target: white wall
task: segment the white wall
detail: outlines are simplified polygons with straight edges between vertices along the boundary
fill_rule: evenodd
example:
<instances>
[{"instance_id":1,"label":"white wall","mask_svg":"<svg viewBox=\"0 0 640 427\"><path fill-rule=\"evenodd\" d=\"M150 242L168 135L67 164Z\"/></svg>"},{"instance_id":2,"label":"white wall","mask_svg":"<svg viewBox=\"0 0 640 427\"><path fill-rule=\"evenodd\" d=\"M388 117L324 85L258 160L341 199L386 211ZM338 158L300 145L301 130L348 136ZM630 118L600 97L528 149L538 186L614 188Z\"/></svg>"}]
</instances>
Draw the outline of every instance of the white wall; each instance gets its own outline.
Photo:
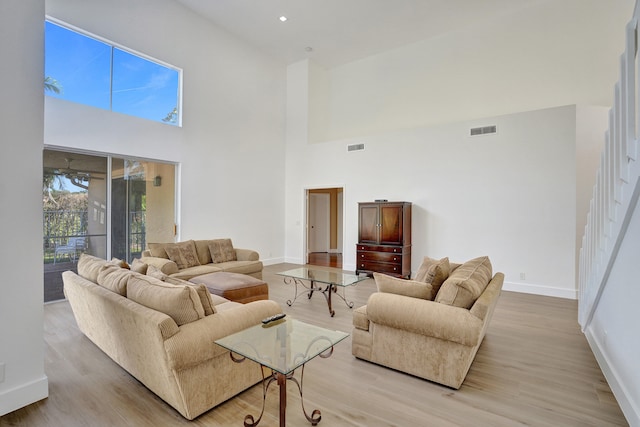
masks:
<instances>
[{"instance_id":1,"label":"white wall","mask_svg":"<svg viewBox=\"0 0 640 427\"><path fill-rule=\"evenodd\" d=\"M46 101L45 144L86 149L153 159L180 162L180 222L178 229L180 239L230 237L236 246L257 249L266 263L283 259L284 159L285 67L208 23L176 2L169 0L141 0L133 2L126 0L47 0L47 14L89 32L184 69L183 129L52 99Z\"/></svg>"},{"instance_id":2,"label":"white wall","mask_svg":"<svg viewBox=\"0 0 640 427\"><path fill-rule=\"evenodd\" d=\"M489 255L496 270L506 273L505 289L571 298L576 298L575 266L576 248L576 193L579 186L576 176L576 106L568 106L421 128L415 128L322 143L310 143L301 112L309 103L306 76L310 75L308 60L289 66L288 123L287 143L286 232L286 253L288 261L302 263L304 235L304 188L344 187L344 269L355 270L355 245L357 241L357 203L376 199L405 200L413 203L412 268L415 272L423 256L440 257L448 256L453 261L464 261L476 256ZM498 134L469 138L469 127L498 125ZM349 143L365 143L365 151L346 152ZM595 131L602 136L603 128Z\"/></svg>"},{"instance_id":3,"label":"white wall","mask_svg":"<svg viewBox=\"0 0 640 427\"><path fill-rule=\"evenodd\" d=\"M0 54L0 79L2 83L2 101L0 105L0 138L3 153L0 157L0 233L4 242L0 247L0 268L3 273L0 292L0 363L4 365L4 381L0 381L0 416L48 396L48 381L44 371L43 314L43 263L34 262L42 257L42 168L43 108L43 31L44 1L2 0L0 4Z\"/></svg>"},{"instance_id":4,"label":"white wall","mask_svg":"<svg viewBox=\"0 0 640 427\"><path fill-rule=\"evenodd\" d=\"M497 17L492 21L482 21L463 31L453 32L438 38L417 43L327 70L330 94L326 116L327 129L324 133L315 129L315 135L326 135L325 141L375 134L396 129L421 127L565 105L588 105L611 106L613 97L613 87L618 78L620 54L624 51L624 29L633 12L634 0L545 0L510 15Z\"/></svg>"}]
</instances>

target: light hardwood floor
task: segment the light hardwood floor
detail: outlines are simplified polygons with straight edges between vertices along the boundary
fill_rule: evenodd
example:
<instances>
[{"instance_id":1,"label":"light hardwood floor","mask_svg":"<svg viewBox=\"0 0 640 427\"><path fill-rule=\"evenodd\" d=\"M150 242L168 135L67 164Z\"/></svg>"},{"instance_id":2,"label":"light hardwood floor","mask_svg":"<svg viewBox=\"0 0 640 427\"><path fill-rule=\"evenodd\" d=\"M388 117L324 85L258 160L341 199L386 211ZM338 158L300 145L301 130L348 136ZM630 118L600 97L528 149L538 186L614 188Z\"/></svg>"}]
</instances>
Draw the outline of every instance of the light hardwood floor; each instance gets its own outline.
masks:
<instances>
[{"instance_id":1,"label":"light hardwood floor","mask_svg":"<svg viewBox=\"0 0 640 427\"><path fill-rule=\"evenodd\" d=\"M323 413L319 426L621 426L628 425L577 323L577 301L515 293L503 291L487 334L461 390L454 390L354 358L351 354L350 338L337 345L333 355L327 359L316 358L307 365L304 378L305 406L309 412L317 408ZM262 399L261 387L257 385L190 422L186 420L112 361L79 332L67 302L58 302L45 305L46 372L49 379L50 395L47 399L1 417L0 426L154 426L242 426L245 414L259 415ZM293 286L285 285L276 272L297 267L288 263L265 267L264 278L269 284L271 299L278 301L289 316L324 327L351 332L352 312L338 299L334 299L335 317L331 319L323 295L299 299L291 308L284 302L293 297ZM288 389L287 421L290 426L308 426L300 407L300 398L295 387L291 385ZM278 401L277 386L273 384L268 393L266 411L260 426L278 426ZM368 297L375 289L375 283L369 279L348 290L347 296L357 307L365 304Z\"/></svg>"}]
</instances>

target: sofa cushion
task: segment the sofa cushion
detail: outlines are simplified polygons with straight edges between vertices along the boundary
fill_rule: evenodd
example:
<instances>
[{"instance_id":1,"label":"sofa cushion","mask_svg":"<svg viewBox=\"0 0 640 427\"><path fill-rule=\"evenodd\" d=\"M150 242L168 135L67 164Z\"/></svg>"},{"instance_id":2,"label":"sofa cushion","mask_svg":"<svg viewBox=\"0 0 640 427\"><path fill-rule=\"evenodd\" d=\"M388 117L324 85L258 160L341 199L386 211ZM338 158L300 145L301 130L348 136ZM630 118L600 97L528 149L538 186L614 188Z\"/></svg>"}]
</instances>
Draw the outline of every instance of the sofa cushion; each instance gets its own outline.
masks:
<instances>
[{"instance_id":1,"label":"sofa cushion","mask_svg":"<svg viewBox=\"0 0 640 427\"><path fill-rule=\"evenodd\" d=\"M427 283L393 277L385 274L374 272L373 275L375 281L379 292L390 293L409 297L432 300L435 294L431 284Z\"/></svg>"},{"instance_id":2,"label":"sofa cushion","mask_svg":"<svg viewBox=\"0 0 640 427\"><path fill-rule=\"evenodd\" d=\"M450 273L450 266L449 259L446 257L439 260L433 259L425 256L416 274L414 280L431 284L433 289L433 295L435 296L443 283L448 277Z\"/></svg>"},{"instance_id":3,"label":"sofa cushion","mask_svg":"<svg viewBox=\"0 0 640 427\"><path fill-rule=\"evenodd\" d=\"M172 244L173 243L147 243L150 252L152 257L155 257L169 259L168 255L165 249L165 247Z\"/></svg>"},{"instance_id":4,"label":"sofa cushion","mask_svg":"<svg viewBox=\"0 0 640 427\"><path fill-rule=\"evenodd\" d=\"M485 289L492 276L492 267L489 259L486 255L468 261L456 269L443 284L436 296L435 301L444 304L465 308L470 308Z\"/></svg>"},{"instance_id":5,"label":"sofa cushion","mask_svg":"<svg viewBox=\"0 0 640 427\"><path fill-rule=\"evenodd\" d=\"M137 275L130 275L127 285L127 298L142 305L169 315L175 321L178 326L195 321L204 317L204 310L197 292L195 288L190 286L178 286L162 282L162 281L147 276Z\"/></svg>"},{"instance_id":6,"label":"sofa cushion","mask_svg":"<svg viewBox=\"0 0 640 427\"><path fill-rule=\"evenodd\" d=\"M195 284L176 277L165 275L160 269L150 264L147 271L148 276L155 278L167 283L174 285L190 286L195 287L203 307L205 315L206 316L216 313L214 303L211 297L211 294L205 285L193 285Z\"/></svg>"},{"instance_id":7,"label":"sofa cushion","mask_svg":"<svg viewBox=\"0 0 640 427\"><path fill-rule=\"evenodd\" d=\"M212 259L213 263L219 263L231 261L236 261L237 257L234 249L232 243L231 239L214 239L209 242L209 249Z\"/></svg>"},{"instance_id":8,"label":"sofa cushion","mask_svg":"<svg viewBox=\"0 0 640 427\"><path fill-rule=\"evenodd\" d=\"M77 267L78 273L80 276L92 282L97 283L98 274L100 270L107 262L106 260L84 253L80 255Z\"/></svg>"},{"instance_id":9,"label":"sofa cushion","mask_svg":"<svg viewBox=\"0 0 640 427\"><path fill-rule=\"evenodd\" d=\"M199 261L201 265L205 265L213 262L212 261L211 254L209 248L209 244L212 240L194 240L194 242Z\"/></svg>"},{"instance_id":10,"label":"sofa cushion","mask_svg":"<svg viewBox=\"0 0 640 427\"><path fill-rule=\"evenodd\" d=\"M127 283L129 278L133 273L128 269L122 268L114 264L108 263L100 268L96 283L101 286L123 296L127 296Z\"/></svg>"},{"instance_id":11,"label":"sofa cushion","mask_svg":"<svg viewBox=\"0 0 640 427\"><path fill-rule=\"evenodd\" d=\"M219 265L211 264L203 265L192 267L187 268L179 271L170 275L174 277L184 280L188 280L193 277L205 274L222 271L223 270L217 266Z\"/></svg>"},{"instance_id":12,"label":"sofa cushion","mask_svg":"<svg viewBox=\"0 0 640 427\"><path fill-rule=\"evenodd\" d=\"M225 272L237 273L242 274L251 275L255 273L262 272L263 266L262 261L230 261L224 263L214 264L216 267Z\"/></svg>"},{"instance_id":13,"label":"sofa cushion","mask_svg":"<svg viewBox=\"0 0 640 427\"><path fill-rule=\"evenodd\" d=\"M195 284L178 278L167 276L162 280L166 283L172 284L174 285L191 286L195 288L202 304L204 311L205 316L216 314L215 305L213 301L212 296L207 287L203 284Z\"/></svg>"}]
</instances>

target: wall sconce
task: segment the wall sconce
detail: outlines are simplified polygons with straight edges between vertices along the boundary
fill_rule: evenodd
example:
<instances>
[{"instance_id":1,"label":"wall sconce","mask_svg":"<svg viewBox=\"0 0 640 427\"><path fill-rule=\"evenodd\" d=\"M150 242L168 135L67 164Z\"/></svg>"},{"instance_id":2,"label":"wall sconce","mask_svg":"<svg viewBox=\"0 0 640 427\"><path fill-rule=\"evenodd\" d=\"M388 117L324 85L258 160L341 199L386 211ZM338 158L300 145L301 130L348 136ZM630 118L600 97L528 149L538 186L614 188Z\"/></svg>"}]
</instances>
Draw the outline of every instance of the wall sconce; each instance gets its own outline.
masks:
<instances>
[{"instance_id":1,"label":"wall sconce","mask_svg":"<svg viewBox=\"0 0 640 427\"><path fill-rule=\"evenodd\" d=\"M156 176L154 179L153 184L156 188L157 187L161 186L161 176Z\"/></svg>"}]
</instances>

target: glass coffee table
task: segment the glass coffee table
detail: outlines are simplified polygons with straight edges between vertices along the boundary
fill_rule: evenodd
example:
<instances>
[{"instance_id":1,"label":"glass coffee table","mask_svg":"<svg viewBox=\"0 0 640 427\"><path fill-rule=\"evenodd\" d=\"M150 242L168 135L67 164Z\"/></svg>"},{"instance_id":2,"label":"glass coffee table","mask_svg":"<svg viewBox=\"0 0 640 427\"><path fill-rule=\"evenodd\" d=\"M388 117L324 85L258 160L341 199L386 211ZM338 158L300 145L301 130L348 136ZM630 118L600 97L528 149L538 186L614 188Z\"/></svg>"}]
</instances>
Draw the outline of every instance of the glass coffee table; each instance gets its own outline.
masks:
<instances>
[{"instance_id":1,"label":"glass coffee table","mask_svg":"<svg viewBox=\"0 0 640 427\"><path fill-rule=\"evenodd\" d=\"M304 367L306 363L317 356L324 358L330 357L333 352L333 346L348 337L348 333L330 330L287 317L265 325L257 325L215 341L219 345L230 351L230 355L234 362L240 363L248 359L260 364L263 378L263 403L262 410L257 420L250 414L245 416L244 427L256 426L260 421L264 412L268 387L276 380L279 386L280 408L280 426L286 426L286 384L287 380L293 381L297 386L300 394L302 407L306 419L314 426L321 421L321 413L317 408L309 415L304 407L303 396L303 385ZM295 370L301 367L300 382L294 377ZM265 376L265 368L271 369L271 376Z\"/></svg>"},{"instance_id":2,"label":"glass coffee table","mask_svg":"<svg viewBox=\"0 0 640 427\"><path fill-rule=\"evenodd\" d=\"M310 299L316 291L320 292L326 297L330 315L332 317L336 314L332 307L332 294L337 294L350 309L355 304L346 300L345 291L346 287L355 285L359 282L368 279L367 275L356 275L348 273L306 268L307 267L303 267L282 272L276 274L283 276L286 284L294 284L295 288L295 295L293 300L287 300L287 303L290 307L300 295L305 294ZM342 295L337 291L339 286L342 288ZM298 286L303 288L299 291Z\"/></svg>"}]
</instances>

